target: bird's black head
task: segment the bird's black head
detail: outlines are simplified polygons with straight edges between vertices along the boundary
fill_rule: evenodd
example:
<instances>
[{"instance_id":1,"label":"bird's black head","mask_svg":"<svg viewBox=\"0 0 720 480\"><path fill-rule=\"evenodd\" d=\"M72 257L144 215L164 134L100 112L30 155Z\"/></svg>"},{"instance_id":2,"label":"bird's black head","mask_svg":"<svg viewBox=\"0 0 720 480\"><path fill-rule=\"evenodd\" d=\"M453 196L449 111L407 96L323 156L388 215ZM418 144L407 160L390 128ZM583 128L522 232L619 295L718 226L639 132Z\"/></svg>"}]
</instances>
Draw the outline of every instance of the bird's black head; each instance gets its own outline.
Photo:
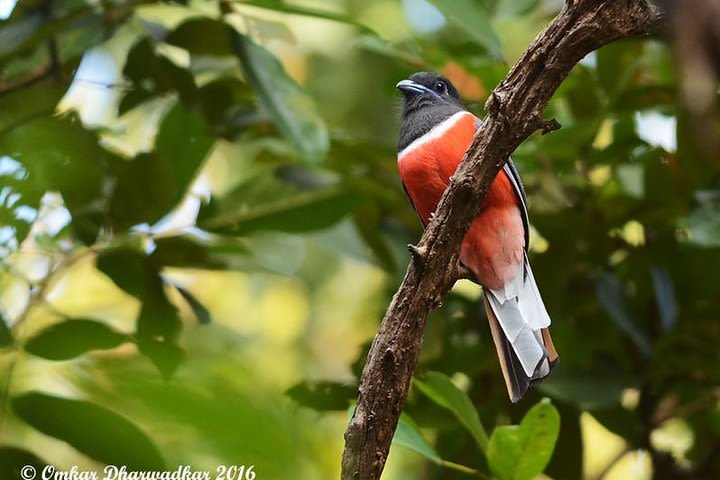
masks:
<instances>
[{"instance_id":1,"label":"bird's black head","mask_svg":"<svg viewBox=\"0 0 720 480\"><path fill-rule=\"evenodd\" d=\"M420 72L412 75L409 79L400 81L396 86L403 95L403 99L400 138L398 146L399 152L413 141L426 133L435 126L459 111L466 110L456 89L447 78L432 72Z\"/></svg>"}]
</instances>

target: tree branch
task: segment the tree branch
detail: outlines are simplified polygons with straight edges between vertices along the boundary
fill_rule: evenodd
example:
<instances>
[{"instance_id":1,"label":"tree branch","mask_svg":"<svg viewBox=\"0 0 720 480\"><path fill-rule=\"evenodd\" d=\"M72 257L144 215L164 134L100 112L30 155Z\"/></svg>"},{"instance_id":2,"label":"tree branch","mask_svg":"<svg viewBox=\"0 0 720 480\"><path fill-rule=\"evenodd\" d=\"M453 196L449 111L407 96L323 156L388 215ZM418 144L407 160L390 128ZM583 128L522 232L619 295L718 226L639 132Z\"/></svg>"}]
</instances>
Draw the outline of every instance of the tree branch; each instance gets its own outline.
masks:
<instances>
[{"instance_id":1,"label":"tree branch","mask_svg":"<svg viewBox=\"0 0 720 480\"><path fill-rule=\"evenodd\" d=\"M459 248L461 241L484 201L492 181L516 147L537 129L551 130L556 126L543 120L542 112L555 91L577 62L590 52L618 38L644 34L661 20L661 12L645 0L567 0L562 12L539 34L507 76L490 96L486 105L488 114L442 198L435 214L417 246L412 248L411 261L401 286L393 298L369 352L359 388L357 406L345 434L345 447L342 460L342 480L380 478L418 359L428 313L437 306L458 278Z\"/></svg>"}]
</instances>

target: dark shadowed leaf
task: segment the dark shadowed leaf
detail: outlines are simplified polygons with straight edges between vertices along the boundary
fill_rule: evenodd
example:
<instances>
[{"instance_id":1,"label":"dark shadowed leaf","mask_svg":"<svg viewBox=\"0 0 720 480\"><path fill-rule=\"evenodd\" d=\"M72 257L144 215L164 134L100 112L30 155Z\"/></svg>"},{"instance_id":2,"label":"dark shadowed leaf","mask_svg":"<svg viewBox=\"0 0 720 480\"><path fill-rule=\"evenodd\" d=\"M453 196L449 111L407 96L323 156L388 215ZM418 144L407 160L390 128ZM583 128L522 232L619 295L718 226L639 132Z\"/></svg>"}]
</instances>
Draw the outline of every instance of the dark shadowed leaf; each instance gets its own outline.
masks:
<instances>
[{"instance_id":1,"label":"dark shadowed leaf","mask_svg":"<svg viewBox=\"0 0 720 480\"><path fill-rule=\"evenodd\" d=\"M96 263L98 269L106 275L122 290L138 298L142 298L151 287L152 284L157 284L160 280L157 271L153 268L145 255L136 249L128 247L118 247L102 251L98 256Z\"/></svg>"},{"instance_id":2,"label":"dark shadowed leaf","mask_svg":"<svg viewBox=\"0 0 720 480\"><path fill-rule=\"evenodd\" d=\"M275 177L265 175L252 178L222 198L215 200L206 208L202 209L198 219L198 225L205 230L222 233L247 233L259 230L276 230L290 232L303 232L325 228L335 223L351 211L361 199L358 194L345 185L336 185L308 190L300 189Z\"/></svg>"},{"instance_id":3,"label":"dark shadowed leaf","mask_svg":"<svg viewBox=\"0 0 720 480\"><path fill-rule=\"evenodd\" d=\"M120 167L118 183L112 195L110 208L113 219L120 228L125 229L137 224L144 223L154 224L175 207L183 197L200 168L213 143L204 119L198 112L188 110L180 104L176 104L165 116L159 128L155 143L155 149L150 153L143 153Z\"/></svg>"},{"instance_id":4,"label":"dark shadowed leaf","mask_svg":"<svg viewBox=\"0 0 720 480\"><path fill-rule=\"evenodd\" d=\"M554 402L560 415L560 421L562 426L556 444L551 461L545 470L545 474L551 478L560 479L583 479L583 466L584 444L580 420L581 411L574 407L566 403L562 403Z\"/></svg>"},{"instance_id":5,"label":"dark shadowed leaf","mask_svg":"<svg viewBox=\"0 0 720 480\"><path fill-rule=\"evenodd\" d=\"M356 399L357 391L357 385L330 381L304 381L295 385L286 391L286 394L301 405L320 411L332 411L334 410L343 411L347 410L351 402Z\"/></svg>"},{"instance_id":6,"label":"dark shadowed leaf","mask_svg":"<svg viewBox=\"0 0 720 480\"><path fill-rule=\"evenodd\" d=\"M136 324L136 342L141 353L149 357L163 375L168 378L173 374L183 357L183 352L175 343L182 325L177 309L168 299L164 289L164 282L155 265L142 253L130 247L118 247L101 253L97 260L97 268L110 277L118 287L142 301L142 305Z\"/></svg>"},{"instance_id":7,"label":"dark shadowed leaf","mask_svg":"<svg viewBox=\"0 0 720 480\"><path fill-rule=\"evenodd\" d=\"M184 288L178 285L174 285L177 290L180 294L185 300L191 308L193 312L197 318L198 322L202 324L207 324L211 323L211 316L208 310L191 292Z\"/></svg>"},{"instance_id":8,"label":"dark shadowed leaf","mask_svg":"<svg viewBox=\"0 0 720 480\"><path fill-rule=\"evenodd\" d=\"M397 263L388 242L382 235L381 223L382 219L380 210L376 204L366 203L355 209L353 216L353 220L356 228L365 243L370 249L376 258L382 268L391 273L395 272L397 268Z\"/></svg>"},{"instance_id":9,"label":"dark shadowed leaf","mask_svg":"<svg viewBox=\"0 0 720 480\"><path fill-rule=\"evenodd\" d=\"M313 101L308 95L294 80L290 78L277 58L268 51L255 43L244 35L234 32L232 44L236 54L240 60L246 75L264 108L270 113L277 128L299 151L306 160L317 163L324 158L329 146L329 135L326 124L319 114Z\"/></svg>"},{"instance_id":10,"label":"dark shadowed leaf","mask_svg":"<svg viewBox=\"0 0 720 480\"><path fill-rule=\"evenodd\" d=\"M177 309L168 299L161 284L159 288L155 288L143 297L143 303L137 321L136 341L140 352L149 357L165 378L171 377L184 357L183 351L176 343L182 324Z\"/></svg>"},{"instance_id":11,"label":"dark shadowed leaf","mask_svg":"<svg viewBox=\"0 0 720 480\"><path fill-rule=\"evenodd\" d=\"M79 356L92 350L112 349L129 340L128 335L122 334L95 320L83 319L71 319L50 326L31 338L25 343L24 348L28 353L50 360L66 360Z\"/></svg>"},{"instance_id":12,"label":"dark shadowed leaf","mask_svg":"<svg viewBox=\"0 0 720 480\"><path fill-rule=\"evenodd\" d=\"M650 342L647 335L633 320L630 313L626 294L622 285L618 278L612 274L605 272L600 275L596 281L596 291L598 300L603 308L619 328L628 335L628 336L645 356L650 356L652 349Z\"/></svg>"},{"instance_id":13,"label":"dark shadowed leaf","mask_svg":"<svg viewBox=\"0 0 720 480\"><path fill-rule=\"evenodd\" d=\"M36 472L41 472L47 463L34 454L26 450L9 446L0 447L0 478L7 480L29 480L21 474L22 467L30 466L34 468Z\"/></svg>"},{"instance_id":14,"label":"dark shadowed leaf","mask_svg":"<svg viewBox=\"0 0 720 480\"><path fill-rule=\"evenodd\" d=\"M221 21L208 18L195 18L187 21L178 26L174 31L170 33L166 39L167 42L182 48L194 54L214 56L228 56L233 55L231 43L231 36L232 30L228 25Z\"/></svg>"},{"instance_id":15,"label":"dark shadowed leaf","mask_svg":"<svg viewBox=\"0 0 720 480\"><path fill-rule=\"evenodd\" d=\"M472 0L431 0L431 2L441 11L448 21L461 29L466 33L478 44L487 50L490 55L498 60L503 58L501 43L498 36L490 22L489 16L482 6Z\"/></svg>"},{"instance_id":16,"label":"dark shadowed leaf","mask_svg":"<svg viewBox=\"0 0 720 480\"><path fill-rule=\"evenodd\" d=\"M5 320L0 313L0 348L6 347L11 345L13 341L11 332Z\"/></svg>"},{"instance_id":17,"label":"dark shadowed leaf","mask_svg":"<svg viewBox=\"0 0 720 480\"><path fill-rule=\"evenodd\" d=\"M171 378L185 357L184 351L175 343L171 340L167 340L162 338L156 339L143 336L139 338L137 342L139 351L148 358L155 366L166 381Z\"/></svg>"},{"instance_id":18,"label":"dark shadowed leaf","mask_svg":"<svg viewBox=\"0 0 720 480\"><path fill-rule=\"evenodd\" d=\"M483 452L487 450L488 439L487 435L482 425L477 411L467 394L456 386L449 377L439 372L428 372L421 381L415 378L414 383L415 387L440 406L450 411L465 427L472 435L478 445Z\"/></svg>"},{"instance_id":19,"label":"dark shadowed leaf","mask_svg":"<svg viewBox=\"0 0 720 480\"><path fill-rule=\"evenodd\" d=\"M164 468L165 463L156 447L142 431L127 419L103 407L84 401L58 397L39 392L31 392L12 399L12 410L26 422L43 433L66 442L79 451L100 462L117 465L126 465L129 470L160 470Z\"/></svg>"},{"instance_id":20,"label":"dark shadowed leaf","mask_svg":"<svg viewBox=\"0 0 720 480\"><path fill-rule=\"evenodd\" d=\"M545 394L576 406L581 409L592 411L597 409L614 407L619 405L624 389L638 387L640 382L639 378L619 372L599 369L576 371L565 368L555 372L537 387Z\"/></svg>"},{"instance_id":21,"label":"dark shadowed leaf","mask_svg":"<svg viewBox=\"0 0 720 480\"><path fill-rule=\"evenodd\" d=\"M215 238L211 241L205 241L191 235L179 235L177 236L160 237L154 239L155 248L149 258L151 262L159 268L168 266L173 267L200 268L218 268L222 267L222 263L209 257L208 250L217 246L218 242Z\"/></svg>"},{"instance_id":22,"label":"dark shadowed leaf","mask_svg":"<svg viewBox=\"0 0 720 480\"><path fill-rule=\"evenodd\" d=\"M660 317L663 330L667 332L673 329L677 320L677 301L675 295L674 287L672 279L667 269L658 267L654 267L651 271L655 295L656 303Z\"/></svg>"},{"instance_id":23,"label":"dark shadowed leaf","mask_svg":"<svg viewBox=\"0 0 720 480\"><path fill-rule=\"evenodd\" d=\"M164 94L176 92L184 103L191 105L197 93L197 89L192 75L188 70L175 64L165 56L157 52L152 41L146 38L137 43L132 49L128 55L123 72L126 77L132 81L133 88L129 90L120 103L119 112L123 113L137 106L144 101Z\"/></svg>"},{"instance_id":24,"label":"dark shadowed leaf","mask_svg":"<svg viewBox=\"0 0 720 480\"><path fill-rule=\"evenodd\" d=\"M542 472L550 461L560 428L560 415L548 399L544 399L528 411L519 425L496 427L490 439L487 452L489 464L493 472L502 480L530 480Z\"/></svg>"}]
</instances>

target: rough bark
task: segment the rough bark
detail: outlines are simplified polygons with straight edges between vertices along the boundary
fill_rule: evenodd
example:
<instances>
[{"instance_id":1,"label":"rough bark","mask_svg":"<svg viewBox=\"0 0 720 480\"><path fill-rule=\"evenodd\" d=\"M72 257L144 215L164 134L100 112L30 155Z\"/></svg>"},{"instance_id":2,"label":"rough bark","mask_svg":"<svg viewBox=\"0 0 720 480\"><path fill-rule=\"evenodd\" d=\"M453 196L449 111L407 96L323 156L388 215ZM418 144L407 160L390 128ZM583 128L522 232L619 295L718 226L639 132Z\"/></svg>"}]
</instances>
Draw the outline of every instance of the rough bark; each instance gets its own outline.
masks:
<instances>
[{"instance_id":1,"label":"rough bark","mask_svg":"<svg viewBox=\"0 0 720 480\"><path fill-rule=\"evenodd\" d=\"M548 131L559 127L555 122L543 120L542 113L554 92L576 63L590 52L619 38L644 34L657 24L662 16L657 8L643 0L567 0L564 9L535 39L514 67L491 95L487 103L487 116L441 200L435 215L418 244L410 248L412 258L403 281L389 306L369 352L359 388L357 406L345 434L345 447L342 460L342 480L378 479L382 473L418 358L428 313L439 305L443 297L462 274L458 271L459 247L471 221L482 205L492 181L516 147L536 130Z\"/></svg>"}]
</instances>

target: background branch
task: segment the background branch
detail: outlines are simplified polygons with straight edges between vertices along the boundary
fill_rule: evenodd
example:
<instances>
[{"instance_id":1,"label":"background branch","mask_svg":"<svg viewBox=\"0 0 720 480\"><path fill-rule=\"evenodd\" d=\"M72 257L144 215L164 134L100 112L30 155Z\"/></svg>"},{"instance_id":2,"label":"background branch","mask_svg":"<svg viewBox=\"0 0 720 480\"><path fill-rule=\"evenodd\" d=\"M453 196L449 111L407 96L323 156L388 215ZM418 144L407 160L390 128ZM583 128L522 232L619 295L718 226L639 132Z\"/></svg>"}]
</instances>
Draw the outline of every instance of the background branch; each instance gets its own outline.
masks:
<instances>
[{"instance_id":1,"label":"background branch","mask_svg":"<svg viewBox=\"0 0 720 480\"><path fill-rule=\"evenodd\" d=\"M442 198L435 215L413 252L404 280L389 306L369 353L359 387L357 406L346 431L342 465L342 479L378 479L382 473L390 446L418 359L428 313L439 304L457 278L460 243L486 196L492 181L516 147L537 129L552 129L542 118L542 112L555 91L577 62L590 52L616 39L645 33L659 22L662 16L658 9L644 0L568 0L560 14L539 34L507 76L491 95L486 105L488 113L463 161Z\"/></svg>"}]
</instances>

